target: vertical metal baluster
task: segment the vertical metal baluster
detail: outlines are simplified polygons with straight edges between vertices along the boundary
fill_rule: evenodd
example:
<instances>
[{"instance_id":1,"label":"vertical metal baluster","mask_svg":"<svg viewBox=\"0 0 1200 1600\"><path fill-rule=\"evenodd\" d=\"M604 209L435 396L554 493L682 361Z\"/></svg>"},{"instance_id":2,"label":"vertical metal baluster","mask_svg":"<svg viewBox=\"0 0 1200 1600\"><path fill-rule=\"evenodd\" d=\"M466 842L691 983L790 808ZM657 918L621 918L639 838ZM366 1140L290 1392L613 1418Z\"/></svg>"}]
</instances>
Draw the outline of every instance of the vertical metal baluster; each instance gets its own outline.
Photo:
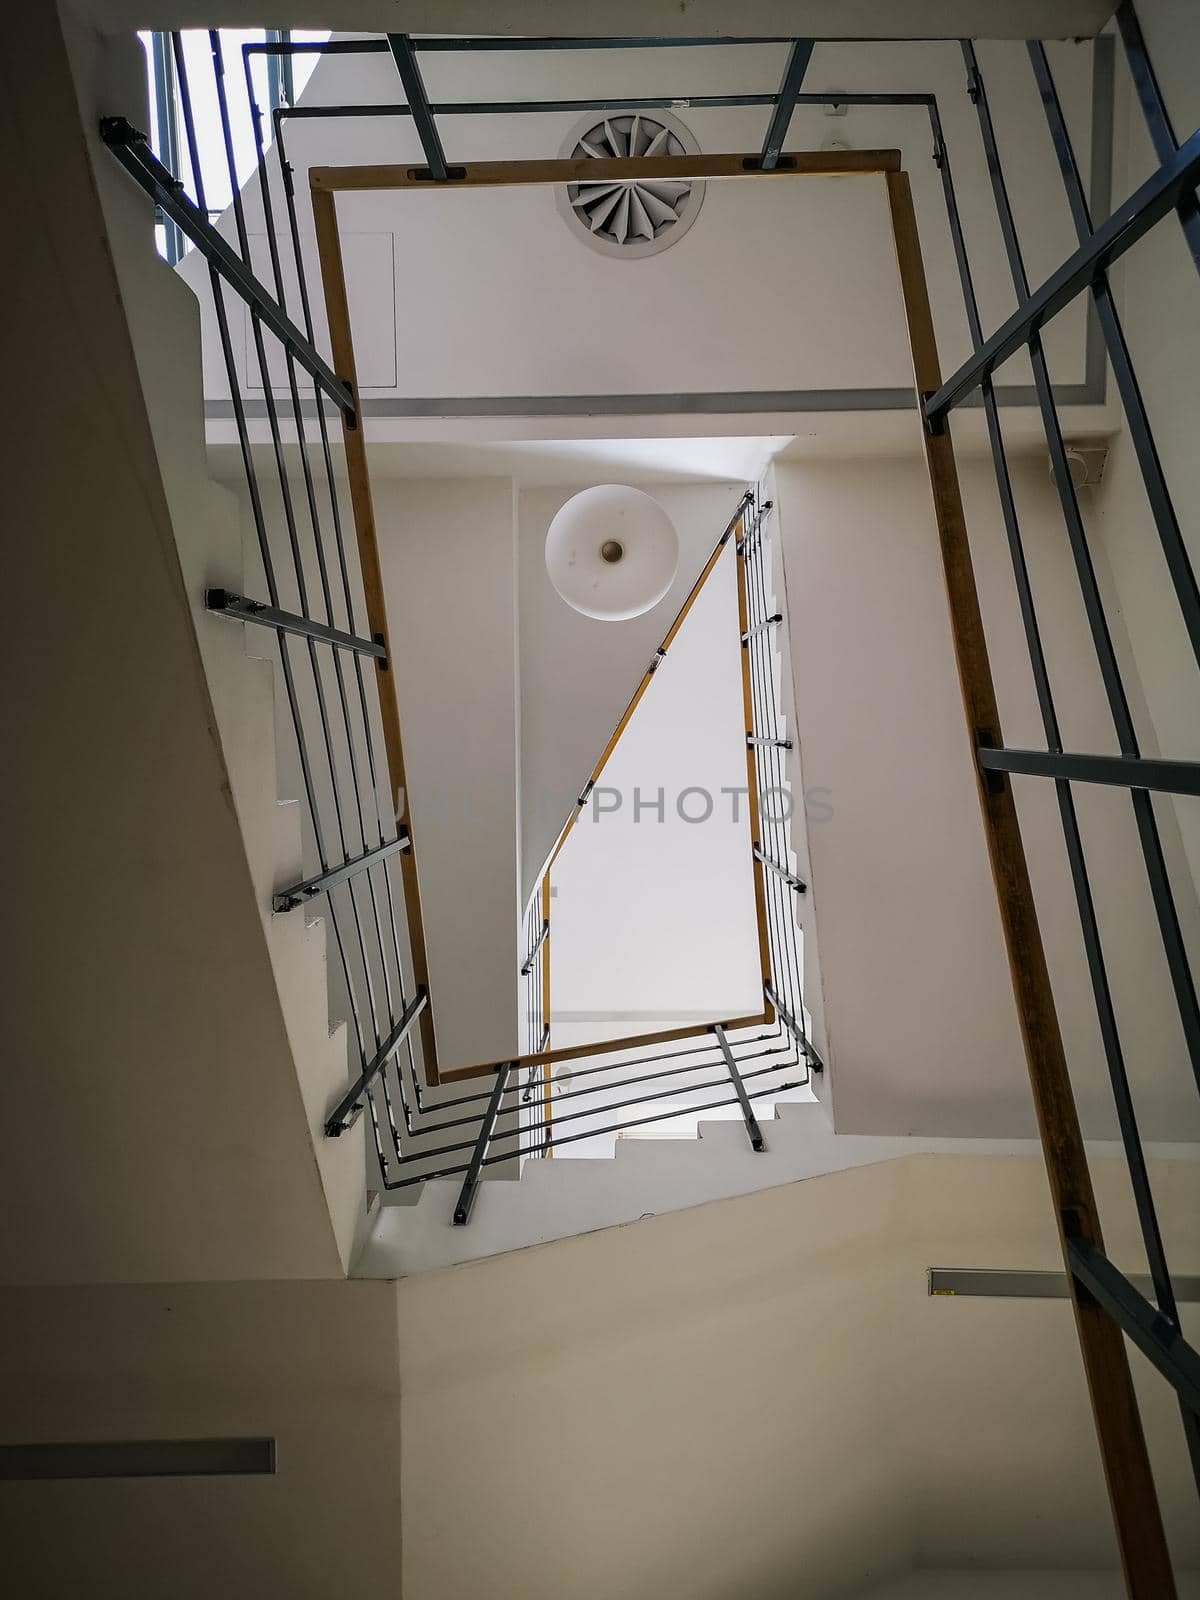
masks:
<instances>
[{"instance_id":1,"label":"vertical metal baluster","mask_svg":"<svg viewBox=\"0 0 1200 1600\"><path fill-rule=\"evenodd\" d=\"M278 607L280 598L257 475L252 452L224 299L224 286L215 268L209 267L215 312L258 545L271 604ZM319 862L323 871L329 866L287 636L281 631L278 635L283 677L297 745L298 758ZM171 35L181 107L198 206L205 210L204 182L181 34L177 31ZM350 974L350 966L336 908L330 896L328 911L346 984L350 1011L362 1066L368 1061L366 1042ZM376 1109L373 1100L368 1096L376 1152L385 1176L387 1169Z\"/></svg>"},{"instance_id":2,"label":"vertical metal baluster","mask_svg":"<svg viewBox=\"0 0 1200 1600\"><path fill-rule=\"evenodd\" d=\"M311 615L299 533L260 317L252 306L250 314L256 357L262 379L264 398L301 614ZM246 267L252 271L248 238L235 159L224 77L223 51L218 30L208 30L218 108L240 253ZM324 684L315 642L306 640L321 729L336 825L343 861L352 859L346 831L337 761ZM354 879L344 885L357 938L359 960L376 1048L387 1034L388 1024L382 1024ZM377 1089L384 1095L389 1131L398 1150L398 1137L385 1074L367 1092L372 1101ZM301 435L300 456L308 469Z\"/></svg>"},{"instance_id":3,"label":"vertical metal baluster","mask_svg":"<svg viewBox=\"0 0 1200 1600\"><path fill-rule=\"evenodd\" d=\"M1174 155L1178 148L1171 120L1149 57L1140 25L1132 0L1123 0L1115 12L1134 85L1158 161L1163 164ZM1200 272L1200 203L1194 190L1181 196L1176 207L1187 246Z\"/></svg>"},{"instance_id":4,"label":"vertical metal baluster","mask_svg":"<svg viewBox=\"0 0 1200 1600\"><path fill-rule=\"evenodd\" d=\"M712 1031L717 1040L736 1094L752 1150L757 1153L765 1153L765 1143L755 1114L724 1030L720 1025L714 1025Z\"/></svg>"},{"instance_id":5,"label":"vertical metal baluster","mask_svg":"<svg viewBox=\"0 0 1200 1600\"><path fill-rule=\"evenodd\" d=\"M1118 1030L1071 785L1067 780L1054 782L1101 1036L1148 1259L1164 1311L1174 1299ZM983 400L993 463L1020 611L1048 750L1061 754L1063 747L1022 538L994 391L990 378L983 384ZM941 173L973 347L977 350L983 342L983 332L945 148L934 109L935 148Z\"/></svg>"},{"instance_id":6,"label":"vertical metal baluster","mask_svg":"<svg viewBox=\"0 0 1200 1600\"><path fill-rule=\"evenodd\" d=\"M475 1200L481 1171L499 1114L501 1101L513 1062L497 1069L494 1084L487 1107L481 1120L480 1129L453 1215L454 1226L465 1226L469 1221Z\"/></svg>"},{"instance_id":7,"label":"vertical metal baluster","mask_svg":"<svg viewBox=\"0 0 1200 1600\"><path fill-rule=\"evenodd\" d=\"M1129 435L1140 468L1150 508L1196 660L1200 664L1200 592L1174 508L1106 272L1100 271L1092 280L1091 293L1126 418ZM1092 221L1072 145L1044 46L1038 41L1029 41L1027 46L1080 244L1086 243L1092 232Z\"/></svg>"},{"instance_id":8,"label":"vertical metal baluster","mask_svg":"<svg viewBox=\"0 0 1200 1600\"><path fill-rule=\"evenodd\" d=\"M358 620L346 554L346 534L342 525L341 510L330 442L330 433L320 390L314 383L314 401L326 480L333 519L333 535L349 631L354 632ZM310 342L314 341L314 326L304 265L291 169L283 142L283 119L277 115L274 126L290 235L305 331ZM374 751L374 740L362 661L354 656L354 671L366 750L366 764L380 838L386 837L379 793L379 768ZM395 910L395 894L390 863L384 869L387 909L394 950L400 1007L407 1004L403 972L402 943ZM416 1110L422 1111L421 1079L416 1062L412 1035L405 1042ZM261 142L261 128L255 122L256 138ZM395 830L395 817L390 815L389 828ZM243 56L246 62L246 75L250 74L250 62ZM269 192L264 188L264 196L269 206ZM259 148L259 164L263 156Z\"/></svg>"},{"instance_id":9,"label":"vertical metal baluster","mask_svg":"<svg viewBox=\"0 0 1200 1600\"><path fill-rule=\"evenodd\" d=\"M1029 335L1029 353L1057 490L1099 667L1122 754L1137 757L1140 751L1091 557L1075 487L1072 481L1040 335L1035 331ZM1130 795L1154 906L1193 1072L1200 1087L1200 1009L1167 873L1151 797L1145 789L1131 789ZM965 40L961 45L968 74L968 91L975 103L1014 286L1020 301L1028 298L1029 288L998 152L985 90L972 44Z\"/></svg>"},{"instance_id":10,"label":"vertical metal baluster","mask_svg":"<svg viewBox=\"0 0 1200 1600\"><path fill-rule=\"evenodd\" d=\"M774 908L774 987L796 1018L803 1016L793 891L771 872L768 889ZM773 664L768 631L759 629L747 643L752 663L752 682L757 685L755 704L756 727L764 736L776 740L780 735ZM747 591L754 622L761 622L768 613L763 564L767 507L760 497L753 541L745 558ZM781 750L774 744L757 747L755 753L761 775L765 773L768 782L759 786L760 808L768 791L781 799L786 790ZM764 813L770 854L783 866L788 860L787 821L781 814Z\"/></svg>"},{"instance_id":11,"label":"vertical metal baluster","mask_svg":"<svg viewBox=\"0 0 1200 1600\"><path fill-rule=\"evenodd\" d=\"M285 347L285 361L308 509L326 617L332 627L337 623L318 509L295 365L291 351ZM353 726L346 690L342 653L334 651L333 662L358 827L364 851L385 839L377 785L372 770L370 788L375 811L375 839L368 838ZM269 254L279 306L287 311L287 299L270 194L266 156L262 140L261 113L254 99L249 58L243 49L243 63L249 113L254 134ZM386 862L364 872L384 989L388 1026L395 1024L398 1012L393 994L389 960L373 873L381 870L390 893L390 877ZM399 1135L386 1074L380 1081L390 1129L399 1156ZM392 932L402 1011L406 1001L400 964L398 936L393 909ZM314 384L314 400L320 425L324 428L324 414L320 394ZM336 490L330 464L330 493L336 522ZM401 1085L402 1108L408 1130L412 1130ZM303 259L297 255L297 278L303 283ZM347 598L347 620L352 629L353 619ZM369 723L364 734L370 739Z\"/></svg>"}]
</instances>

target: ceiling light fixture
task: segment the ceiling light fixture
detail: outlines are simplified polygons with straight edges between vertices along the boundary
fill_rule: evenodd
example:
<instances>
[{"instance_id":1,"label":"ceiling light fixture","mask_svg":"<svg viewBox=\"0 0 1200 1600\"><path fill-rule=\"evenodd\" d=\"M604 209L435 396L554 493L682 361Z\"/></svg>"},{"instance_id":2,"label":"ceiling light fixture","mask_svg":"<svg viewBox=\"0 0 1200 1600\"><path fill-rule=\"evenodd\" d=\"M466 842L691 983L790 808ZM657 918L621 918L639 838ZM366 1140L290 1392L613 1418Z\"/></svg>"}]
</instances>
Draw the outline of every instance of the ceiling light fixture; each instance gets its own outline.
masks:
<instances>
[{"instance_id":1,"label":"ceiling light fixture","mask_svg":"<svg viewBox=\"0 0 1200 1600\"><path fill-rule=\"evenodd\" d=\"M607 484L583 490L567 501L556 514L546 535L545 558L549 578L560 597L579 613L600 620L625 620L644 613L664 598L678 571L679 543L675 526L661 505L651 495L626 485Z\"/></svg>"}]
</instances>

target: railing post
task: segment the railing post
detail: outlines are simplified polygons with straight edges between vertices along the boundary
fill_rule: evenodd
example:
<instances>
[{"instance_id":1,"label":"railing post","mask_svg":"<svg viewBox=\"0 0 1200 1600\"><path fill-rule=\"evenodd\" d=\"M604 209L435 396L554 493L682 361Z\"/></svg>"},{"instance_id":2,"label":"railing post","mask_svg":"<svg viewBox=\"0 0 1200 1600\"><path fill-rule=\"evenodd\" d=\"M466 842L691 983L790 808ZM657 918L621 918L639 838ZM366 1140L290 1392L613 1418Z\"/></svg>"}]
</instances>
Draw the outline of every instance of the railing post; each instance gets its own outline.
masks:
<instances>
[{"instance_id":1,"label":"railing post","mask_svg":"<svg viewBox=\"0 0 1200 1600\"><path fill-rule=\"evenodd\" d=\"M516 1063L507 1063L497 1070L492 1091L480 1125L479 1132L453 1215L454 1226L465 1226L469 1221L476 1195L481 1169L496 1125L509 1072Z\"/></svg>"},{"instance_id":2,"label":"railing post","mask_svg":"<svg viewBox=\"0 0 1200 1600\"><path fill-rule=\"evenodd\" d=\"M544 934L540 977L543 1032L538 1048L545 1050L549 1048L551 1036L551 992L550 969L551 947L550 929L551 895L550 871L548 867L543 875L540 892ZM552 1117L553 1069L551 1063L542 1061L542 1097L545 1141L544 1146L544 1159L553 1158Z\"/></svg>"},{"instance_id":3,"label":"railing post","mask_svg":"<svg viewBox=\"0 0 1200 1600\"><path fill-rule=\"evenodd\" d=\"M752 1149L757 1153L765 1153L765 1144L759 1125L736 1062L728 1043L724 1029L719 1025L714 1025L712 1031L717 1040L732 1082L737 1097Z\"/></svg>"}]
</instances>

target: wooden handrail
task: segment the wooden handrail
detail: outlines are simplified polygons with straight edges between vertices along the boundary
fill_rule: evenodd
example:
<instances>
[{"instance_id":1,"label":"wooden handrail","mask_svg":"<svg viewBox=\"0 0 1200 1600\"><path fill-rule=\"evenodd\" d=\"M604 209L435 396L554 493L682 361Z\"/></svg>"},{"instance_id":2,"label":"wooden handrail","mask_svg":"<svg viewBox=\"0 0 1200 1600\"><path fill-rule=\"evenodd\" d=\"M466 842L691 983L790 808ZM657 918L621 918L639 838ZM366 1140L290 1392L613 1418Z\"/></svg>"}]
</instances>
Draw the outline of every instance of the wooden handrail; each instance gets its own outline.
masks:
<instances>
[{"instance_id":1,"label":"wooden handrail","mask_svg":"<svg viewBox=\"0 0 1200 1600\"><path fill-rule=\"evenodd\" d=\"M731 179L768 181L800 177L839 177L900 171L899 150L793 151L780 156L777 168L763 170L760 153L687 155L674 157L601 158L478 162L451 167L446 181L432 181L428 167L406 164L317 167L309 170L312 192L412 189L427 192L443 192L476 187L543 186L598 182Z\"/></svg>"},{"instance_id":2,"label":"wooden handrail","mask_svg":"<svg viewBox=\"0 0 1200 1600\"><path fill-rule=\"evenodd\" d=\"M414 983L428 994L430 989L414 837L409 810L397 691L362 418L341 245L333 194L316 188L311 195L334 365L356 400L354 416L341 415L348 479L367 615L367 634L384 644L386 655L376 676L392 806L398 829L407 832L411 846L401 857L400 866ZM420 1017L423 1066L428 1084L437 1085L439 1078L432 997Z\"/></svg>"}]
</instances>

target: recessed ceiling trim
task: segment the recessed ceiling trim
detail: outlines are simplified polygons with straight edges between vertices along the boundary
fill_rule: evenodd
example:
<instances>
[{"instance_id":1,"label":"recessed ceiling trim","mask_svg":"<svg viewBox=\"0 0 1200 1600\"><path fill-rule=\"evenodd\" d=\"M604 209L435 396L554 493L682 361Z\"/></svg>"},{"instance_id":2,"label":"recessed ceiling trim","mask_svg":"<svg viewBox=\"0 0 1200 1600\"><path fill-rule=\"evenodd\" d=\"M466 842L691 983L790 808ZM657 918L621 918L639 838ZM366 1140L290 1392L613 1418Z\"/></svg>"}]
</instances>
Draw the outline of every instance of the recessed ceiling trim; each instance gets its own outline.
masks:
<instances>
[{"instance_id":1,"label":"recessed ceiling trim","mask_svg":"<svg viewBox=\"0 0 1200 1600\"><path fill-rule=\"evenodd\" d=\"M364 417L386 418L587 417L677 415L753 415L910 410L917 408L912 388L859 388L840 390L753 391L646 394L394 397L364 397L359 404ZM1105 394L1085 383L1055 386L1054 395L1058 406L1100 405ZM1038 403L1032 386L997 386L994 391L1000 407L1029 407ZM234 416L231 400L215 399L205 401L205 418L226 421ZM246 417L257 419L266 417L266 401L247 397L243 407ZM301 413L307 419L317 415L311 399L301 401ZM978 408L981 403L977 394L964 401L962 409Z\"/></svg>"}]
</instances>

